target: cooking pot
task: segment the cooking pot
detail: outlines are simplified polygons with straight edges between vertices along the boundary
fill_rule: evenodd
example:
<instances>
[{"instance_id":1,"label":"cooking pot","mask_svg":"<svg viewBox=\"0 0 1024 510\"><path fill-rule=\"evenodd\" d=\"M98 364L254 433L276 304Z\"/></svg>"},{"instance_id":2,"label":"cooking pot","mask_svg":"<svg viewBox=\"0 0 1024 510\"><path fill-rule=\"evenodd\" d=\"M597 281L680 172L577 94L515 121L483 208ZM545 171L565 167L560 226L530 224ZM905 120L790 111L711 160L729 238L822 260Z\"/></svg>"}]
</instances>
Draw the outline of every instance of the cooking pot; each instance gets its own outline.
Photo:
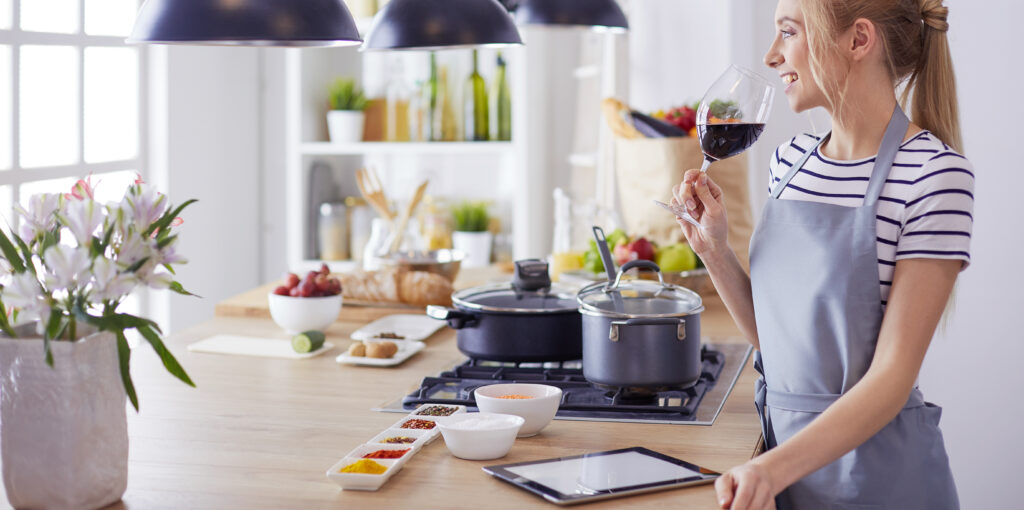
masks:
<instances>
[{"instance_id":1,"label":"cooking pot","mask_svg":"<svg viewBox=\"0 0 1024 510\"><path fill-rule=\"evenodd\" d=\"M597 282L580 289L577 299L582 319L583 349L583 375L589 382L612 387L651 388L670 387L685 388L697 382L701 372L700 341L700 314L704 309L700 296L691 290L663 282L659 267L651 261L635 260L622 265L613 282ZM658 281L646 280L622 281L623 274L634 268L648 269L658 273Z\"/></svg>"},{"instance_id":2,"label":"cooking pot","mask_svg":"<svg viewBox=\"0 0 1024 510\"><path fill-rule=\"evenodd\" d=\"M471 358L498 361L530 362L579 360L582 355L581 317L578 311L575 292L551 284L548 274L548 264L540 260L531 259L516 262L513 282L472 287L455 292L452 296L453 308L430 306L426 309L428 316L447 322L450 327L457 330L457 345L460 351Z\"/></svg>"}]
</instances>

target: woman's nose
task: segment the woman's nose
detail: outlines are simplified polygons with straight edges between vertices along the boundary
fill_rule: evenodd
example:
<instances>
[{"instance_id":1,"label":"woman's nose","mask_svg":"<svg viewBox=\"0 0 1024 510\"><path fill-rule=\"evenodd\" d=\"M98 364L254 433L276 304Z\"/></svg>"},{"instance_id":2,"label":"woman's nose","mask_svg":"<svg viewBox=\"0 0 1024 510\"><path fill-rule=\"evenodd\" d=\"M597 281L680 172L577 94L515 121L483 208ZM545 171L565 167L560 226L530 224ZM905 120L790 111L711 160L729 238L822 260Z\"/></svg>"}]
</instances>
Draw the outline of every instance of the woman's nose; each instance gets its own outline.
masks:
<instances>
[{"instance_id":1,"label":"woman's nose","mask_svg":"<svg viewBox=\"0 0 1024 510\"><path fill-rule=\"evenodd\" d=\"M767 53L765 55L763 60L765 64L769 67L774 68L782 63L782 55L780 51L778 51L778 37L773 42Z\"/></svg>"}]
</instances>

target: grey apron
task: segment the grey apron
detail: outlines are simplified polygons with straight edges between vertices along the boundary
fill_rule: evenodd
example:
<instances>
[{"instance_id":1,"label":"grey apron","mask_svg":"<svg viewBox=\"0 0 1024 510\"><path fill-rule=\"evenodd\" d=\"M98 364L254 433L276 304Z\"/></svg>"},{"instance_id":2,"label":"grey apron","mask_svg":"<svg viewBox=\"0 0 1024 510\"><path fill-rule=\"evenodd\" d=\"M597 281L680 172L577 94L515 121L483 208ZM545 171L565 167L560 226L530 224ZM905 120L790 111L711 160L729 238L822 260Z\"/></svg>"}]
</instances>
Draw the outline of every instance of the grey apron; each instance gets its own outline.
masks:
<instances>
[{"instance_id":1,"label":"grey apron","mask_svg":"<svg viewBox=\"0 0 1024 510\"><path fill-rule=\"evenodd\" d=\"M777 198L812 153L809 149L775 187L750 242L751 280L760 351L755 353L755 367L761 375L756 386L756 403L768 449L779 445L801 430L864 376L873 357L883 315L880 293L876 241L876 212L878 198L910 122L897 106L887 127L862 206L856 207ZM941 408L923 401L921 392L915 387L899 416L859 447L787 488L775 499L779 509L954 509L960 507L939 427Z\"/></svg>"}]
</instances>

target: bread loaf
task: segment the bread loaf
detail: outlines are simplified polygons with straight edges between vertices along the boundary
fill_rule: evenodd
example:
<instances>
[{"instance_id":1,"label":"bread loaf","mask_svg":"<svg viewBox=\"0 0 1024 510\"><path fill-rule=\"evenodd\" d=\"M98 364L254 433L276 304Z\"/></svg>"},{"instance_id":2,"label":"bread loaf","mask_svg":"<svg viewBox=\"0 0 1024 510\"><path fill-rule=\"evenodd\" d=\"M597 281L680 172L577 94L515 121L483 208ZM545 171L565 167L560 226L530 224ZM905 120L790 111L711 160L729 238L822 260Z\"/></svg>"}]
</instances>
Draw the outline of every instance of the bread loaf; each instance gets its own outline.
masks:
<instances>
[{"instance_id":1,"label":"bread loaf","mask_svg":"<svg viewBox=\"0 0 1024 510\"><path fill-rule=\"evenodd\" d=\"M451 304L451 296L453 289L451 282L442 276L432 273L420 271L406 271L390 268L377 271L340 274L344 297L348 299L375 302L400 302L418 306L424 306L432 304L447 306Z\"/></svg>"}]
</instances>

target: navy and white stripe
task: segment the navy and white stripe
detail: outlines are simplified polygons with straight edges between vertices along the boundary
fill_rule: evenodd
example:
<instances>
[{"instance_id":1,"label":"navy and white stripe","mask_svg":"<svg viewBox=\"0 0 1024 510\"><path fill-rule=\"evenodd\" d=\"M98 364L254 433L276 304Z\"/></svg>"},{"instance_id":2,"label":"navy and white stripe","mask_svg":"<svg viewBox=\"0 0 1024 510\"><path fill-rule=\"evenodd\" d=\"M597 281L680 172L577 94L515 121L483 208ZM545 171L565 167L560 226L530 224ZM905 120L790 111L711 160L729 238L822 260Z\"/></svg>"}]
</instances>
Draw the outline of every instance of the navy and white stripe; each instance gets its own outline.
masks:
<instances>
[{"instance_id":1,"label":"navy and white stripe","mask_svg":"<svg viewBox=\"0 0 1024 510\"><path fill-rule=\"evenodd\" d=\"M934 258L963 260L965 268L970 262L969 248L973 219L973 203L974 175L971 163L939 140L931 132L923 131L902 144L879 198L877 214L877 244L882 304L887 303L896 261L905 258ZM795 162L809 150L814 150L804 167L794 176L780 195L780 199L808 200L852 207L861 206L874 165L874 157L851 161L834 161L813 148L821 137L808 134L802 134L780 145L770 160L769 193Z\"/></svg>"}]
</instances>

